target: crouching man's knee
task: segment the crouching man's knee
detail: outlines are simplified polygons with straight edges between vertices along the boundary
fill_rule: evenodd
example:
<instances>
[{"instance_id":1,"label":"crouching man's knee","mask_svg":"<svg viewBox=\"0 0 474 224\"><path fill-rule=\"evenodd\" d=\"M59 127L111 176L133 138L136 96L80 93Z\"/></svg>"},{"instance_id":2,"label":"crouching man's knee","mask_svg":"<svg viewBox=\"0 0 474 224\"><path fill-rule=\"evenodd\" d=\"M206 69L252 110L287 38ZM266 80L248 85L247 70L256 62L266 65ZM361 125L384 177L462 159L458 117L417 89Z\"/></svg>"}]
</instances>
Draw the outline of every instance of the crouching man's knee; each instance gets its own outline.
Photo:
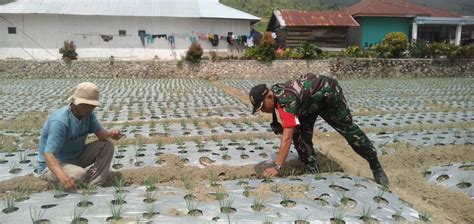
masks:
<instances>
[{"instance_id":1,"label":"crouching man's knee","mask_svg":"<svg viewBox=\"0 0 474 224\"><path fill-rule=\"evenodd\" d=\"M105 155L107 157L112 157L114 153L115 146L113 144L110 140L101 140L102 144L103 142L102 151L103 155Z\"/></svg>"},{"instance_id":2,"label":"crouching man's knee","mask_svg":"<svg viewBox=\"0 0 474 224\"><path fill-rule=\"evenodd\" d=\"M72 173L68 174L74 181L76 185L78 185L80 184L86 179L87 175L87 171L83 168L79 167Z\"/></svg>"},{"instance_id":3,"label":"crouching man's knee","mask_svg":"<svg viewBox=\"0 0 474 224\"><path fill-rule=\"evenodd\" d=\"M83 168L82 167L71 164L66 164L62 166L62 168L65 174L73 180L76 185L78 185L82 183L87 177L87 171ZM40 179L50 182L50 183L55 185L59 184L59 180L48 168L40 177Z\"/></svg>"}]
</instances>

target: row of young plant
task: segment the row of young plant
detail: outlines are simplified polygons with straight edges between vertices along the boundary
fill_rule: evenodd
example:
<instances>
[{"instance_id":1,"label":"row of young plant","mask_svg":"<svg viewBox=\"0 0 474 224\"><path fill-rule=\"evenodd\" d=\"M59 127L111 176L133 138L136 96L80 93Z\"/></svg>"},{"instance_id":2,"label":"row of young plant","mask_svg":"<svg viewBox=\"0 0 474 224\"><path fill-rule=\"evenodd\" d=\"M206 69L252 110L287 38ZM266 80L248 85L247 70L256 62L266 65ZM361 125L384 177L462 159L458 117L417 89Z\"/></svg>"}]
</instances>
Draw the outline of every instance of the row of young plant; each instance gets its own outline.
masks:
<instances>
[{"instance_id":1,"label":"row of young plant","mask_svg":"<svg viewBox=\"0 0 474 224\"><path fill-rule=\"evenodd\" d=\"M137 144L130 144L123 138L119 143L112 162L112 167L115 169L142 167L146 165L162 165L167 162L164 158L165 154L171 154L180 156L183 162L203 165L208 166L216 162L221 163L231 160L247 160L249 164L256 159L267 159L271 153L271 151L276 149L275 139L251 139L239 140L231 135L230 140L221 140L214 137L209 141L202 141L196 138L191 142L185 142L177 137L174 144L165 144L160 140L155 144L145 144L145 139L141 138L137 139ZM0 151L0 170L4 172L0 176L0 181L10 179L14 177L31 173L36 173L38 167L37 158L37 149L27 150L20 150L5 152ZM236 161L233 163L240 163Z\"/></svg>"},{"instance_id":2,"label":"row of young plant","mask_svg":"<svg viewBox=\"0 0 474 224\"><path fill-rule=\"evenodd\" d=\"M218 120L214 122L210 120L206 120L201 123L196 120L192 123L188 123L182 119L180 123L173 123L165 122L161 124L158 124L154 122L146 123L142 125L129 125L129 123L109 125L110 126L121 129L122 135L127 138L144 137L153 137L157 136L172 137L193 136L204 135L230 134L235 133L260 132L265 132L269 131L268 125L264 121L254 122L245 121L241 123L237 119L230 121Z\"/></svg>"},{"instance_id":3,"label":"row of young plant","mask_svg":"<svg viewBox=\"0 0 474 224\"><path fill-rule=\"evenodd\" d=\"M169 80L139 81L133 82L129 80L87 80L97 83L101 91L101 95L102 107L97 109L104 112L109 117L120 118L127 115L126 119L137 117L181 114L184 116L193 114L208 114L213 112L213 110L221 110L222 114L228 108L243 108L245 107L241 102L215 87L208 82L201 80ZM16 97L2 97L0 104L5 110L0 111L3 117L7 118L11 115L19 115L23 113L34 112L49 112L53 109L67 104L67 97L71 94L70 89L76 84L83 80L66 80L61 83L56 80L51 83L40 80L4 80L2 84L1 91L10 92ZM38 86L47 86L51 87L46 91ZM36 100L42 97L47 100ZM192 111L201 111L196 113Z\"/></svg>"},{"instance_id":4,"label":"row of young plant","mask_svg":"<svg viewBox=\"0 0 474 224\"><path fill-rule=\"evenodd\" d=\"M345 96L351 109L356 111L365 108L369 109L396 110L402 109L406 110L425 109L426 111L435 110L439 107L441 108L451 107L461 109L472 109L474 106L473 96L474 92L471 86L474 85L474 81L470 78L417 78L408 80L404 79L400 79L352 80L340 80L338 81L344 91ZM281 83L288 80L222 80L221 82L226 85L237 88L246 93L254 86L258 84L265 83L270 86L276 83Z\"/></svg>"},{"instance_id":5,"label":"row of young plant","mask_svg":"<svg viewBox=\"0 0 474 224\"><path fill-rule=\"evenodd\" d=\"M459 163L452 163L444 164L428 168L427 167L423 173L428 182L432 184L440 185L454 191L462 192L472 199L474 199L474 160L469 162Z\"/></svg>"},{"instance_id":6,"label":"row of young plant","mask_svg":"<svg viewBox=\"0 0 474 224\"><path fill-rule=\"evenodd\" d=\"M288 220L288 215L284 212L293 209L300 211L297 200L292 200L288 191L282 188L292 186L296 188L301 188L304 194L313 199L311 203L304 203L304 206L312 206L320 212L319 216L326 217L331 215L325 213L332 210L332 216L329 221L342 222L346 219L354 221L354 216L365 222L372 221L414 221L413 218L426 222L430 221L430 213L421 213L416 217L412 217L414 210L410 208L401 206L392 213L390 218L377 214L381 211L389 211L400 203L387 198L394 198L385 188L380 188L374 193L371 184L362 178L345 175L322 175L318 173L303 178L312 178L311 183L297 184L304 181L295 176L291 177L289 181L269 178L262 180L260 185L257 180L242 180L229 183L221 182L217 174L210 171L207 177L208 192L205 196L213 201L217 201L220 214L211 219L216 222L222 217L229 222L235 221L234 218L244 215L252 221L258 213L268 214L270 210L275 209ZM156 203L160 200L158 181L157 176L151 176L145 182L145 188L142 194L142 202L147 205L145 211L135 212L137 220L159 220L167 214L160 213ZM108 201L110 215L103 221L120 220L127 218L124 212L128 204L127 196L131 192L127 188L126 180L122 178L117 178L112 191L112 200ZM200 209L200 198L194 193L199 191L198 186L204 184L196 182L192 175L182 174L179 179L184 189L184 195L183 199L187 209L188 217L202 217L206 211ZM71 223L88 223L85 214L86 210L94 208L94 203L90 200L92 196L102 192L89 184L82 184L80 188L81 195L78 202L74 204L74 208L70 218ZM64 200L57 200L68 196L64 189L57 186L53 191L53 204L45 204L37 208L30 206L30 215L33 223L49 223L44 217L45 211L52 208L64 206ZM23 189L23 193L14 192L8 193L4 202L5 208L1 211L7 215L18 213L19 209L15 203L27 203L30 198L31 191ZM352 198L347 187L353 187L355 191L374 196L366 201L358 201ZM273 196L261 193L260 188L269 188L272 195L280 195L279 205L274 204ZM297 223L309 223L314 217L310 219L311 213L305 216L300 213L296 218ZM314 195L316 189L326 185L333 191ZM245 209L244 205L234 203L237 198L241 201L251 200L249 208ZM265 221L278 221L279 217L265 217ZM237 188L231 193L227 192L226 187ZM384 210L372 209L376 207L385 208ZM358 210L362 211L358 215L353 213ZM206 208L214 207L206 204ZM346 212L350 212L350 216L346 216ZM241 197L236 192L242 192ZM327 178L331 179L329 185ZM343 187L338 182L344 183ZM175 221L181 219L177 217Z\"/></svg>"},{"instance_id":7,"label":"row of young plant","mask_svg":"<svg viewBox=\"0 0 474 224\"><path fill-rule=\"evenodd\" d=\"M264 143L251 140L247 142L239 141L233 139L229 142L220 140L204 142L205 141L194 140L194 142L184 142L178 139L175 144L165 145L160 141L155 145L145 144L142 142L131 146L122 141L118 147L112 162L112 168L117 169L122 169L126 165L121 162L126 161L132 162L134 167L141 167L147 165L162 165L166 163L165 155L173 154L179 156L184 163L200 164L204 166L208 166L214 163L218 160L229 165L231 163L223 161L236 160L231 156L237 154L241 160L257 159L257 153L260 160L269 158L269 154L279 146L274 145L275 140L268 140ZM196 159L196 161L190 161L190 157ZM242 165L242 162L233 162Z\"/></svg>"}]
</instances>

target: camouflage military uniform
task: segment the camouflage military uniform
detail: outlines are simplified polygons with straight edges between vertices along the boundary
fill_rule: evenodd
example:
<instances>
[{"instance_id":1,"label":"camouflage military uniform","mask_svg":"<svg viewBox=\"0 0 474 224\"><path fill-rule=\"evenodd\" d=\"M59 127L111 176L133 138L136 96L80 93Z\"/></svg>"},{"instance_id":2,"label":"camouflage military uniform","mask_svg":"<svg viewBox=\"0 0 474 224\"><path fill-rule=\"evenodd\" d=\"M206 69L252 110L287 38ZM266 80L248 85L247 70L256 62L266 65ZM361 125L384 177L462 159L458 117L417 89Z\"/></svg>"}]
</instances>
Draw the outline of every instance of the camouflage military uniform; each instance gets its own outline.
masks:
<instances>
[{"instance_id":1,"label":"camouflage military uniform","mask_svg":"<svg viewBox=\"0 0 474 224\"><path fill-rule=\"evenodd\" d=\"M319 75L308 74L299 79L289 81L285 83L275 85L270 88L275 96L277 103L279 103L284 111L292 114L298 117L300 125L296 127L293 136L293 142L301 160L302 160L312 172L316 170L316 155L312 141L314 124L319 114L322 118L346 139L356 153L357 153L369 162L371 169L379 168L380 164L378 162L376 151L374 147L370 141L360 128L354 123L341 88L336 80L325 76Z\"/></svg>"}]
</instances>

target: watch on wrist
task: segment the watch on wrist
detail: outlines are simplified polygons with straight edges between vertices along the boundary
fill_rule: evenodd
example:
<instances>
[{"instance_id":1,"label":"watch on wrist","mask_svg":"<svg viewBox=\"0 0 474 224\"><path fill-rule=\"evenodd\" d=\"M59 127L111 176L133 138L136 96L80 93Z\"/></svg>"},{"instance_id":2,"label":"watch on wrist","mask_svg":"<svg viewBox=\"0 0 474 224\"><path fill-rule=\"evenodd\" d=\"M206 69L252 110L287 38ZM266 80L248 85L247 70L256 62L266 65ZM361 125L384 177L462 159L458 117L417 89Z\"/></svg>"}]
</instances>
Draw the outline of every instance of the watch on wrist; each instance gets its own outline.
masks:
<instances>
[{"instance_id":1,"label":"watch on wrist","mask_svg":"<svg viewBox=\"0 0 474 224\"><path fill-rule=\"evenodd\" d=\"M279 173L281 169L281 165L276 163L275 163L274 167Z\"/></svg>"}]
</instances>

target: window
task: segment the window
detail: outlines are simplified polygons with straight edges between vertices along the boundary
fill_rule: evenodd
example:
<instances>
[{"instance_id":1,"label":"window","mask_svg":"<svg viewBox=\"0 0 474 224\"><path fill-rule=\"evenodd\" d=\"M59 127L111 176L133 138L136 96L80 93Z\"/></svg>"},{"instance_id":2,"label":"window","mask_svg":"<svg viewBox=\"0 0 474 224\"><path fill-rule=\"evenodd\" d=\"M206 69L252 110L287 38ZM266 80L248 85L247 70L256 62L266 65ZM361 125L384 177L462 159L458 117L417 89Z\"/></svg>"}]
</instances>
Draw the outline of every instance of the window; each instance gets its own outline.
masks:
<instances>
[{"instance_id":1,"label":"window","mask_svg":"<svg viewBox=\"0 0 474 224\"><path fill-rule=\"evenodd\" d=\"M8 34L16 34L16 27L8 27Z\"/></svg>"},{"instance_id":2,"label":"window","mask_svg":"<svg viewBox=\"0 0 474 224\"><path fill-rule=\"evenodd\" d=\"M119 30L119 36L126 36L126 30Z\"/></svg>"},{"instance_id":3,"label":"window","mask_svg":"<svg viewBox=\"0 0 474 224\"><path fill-rule=\"evenodd\" d=\"M140 36L142 34L146 34L146 31L144 30L138 30L138 35Z\"/></svg>"}]
</instances>

